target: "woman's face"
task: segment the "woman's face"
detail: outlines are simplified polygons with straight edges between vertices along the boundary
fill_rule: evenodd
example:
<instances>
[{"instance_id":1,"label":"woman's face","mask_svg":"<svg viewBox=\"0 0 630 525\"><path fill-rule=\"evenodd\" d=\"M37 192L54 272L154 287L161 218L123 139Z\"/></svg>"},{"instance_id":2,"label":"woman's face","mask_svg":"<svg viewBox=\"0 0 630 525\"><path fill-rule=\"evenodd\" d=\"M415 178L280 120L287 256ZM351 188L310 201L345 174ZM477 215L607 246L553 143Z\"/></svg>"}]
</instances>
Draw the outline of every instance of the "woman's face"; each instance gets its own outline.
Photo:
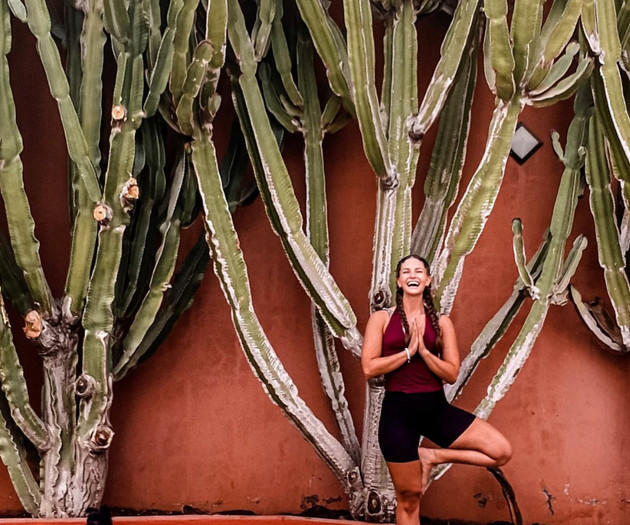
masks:
<instances>
[{"instance_id":1,"label":"woman's face","mask_svg":"<svg viewBox=\"0 0 630 525\"><path fill-rule=\"evenodd\" d=\"M422 295L423 291L431 283L431 278L424 263L413 257L404 261L401 265L399 275L397 278L397 286L403 289L404 294L412 296L417 295Z\"/></svg>"}]
</instances>

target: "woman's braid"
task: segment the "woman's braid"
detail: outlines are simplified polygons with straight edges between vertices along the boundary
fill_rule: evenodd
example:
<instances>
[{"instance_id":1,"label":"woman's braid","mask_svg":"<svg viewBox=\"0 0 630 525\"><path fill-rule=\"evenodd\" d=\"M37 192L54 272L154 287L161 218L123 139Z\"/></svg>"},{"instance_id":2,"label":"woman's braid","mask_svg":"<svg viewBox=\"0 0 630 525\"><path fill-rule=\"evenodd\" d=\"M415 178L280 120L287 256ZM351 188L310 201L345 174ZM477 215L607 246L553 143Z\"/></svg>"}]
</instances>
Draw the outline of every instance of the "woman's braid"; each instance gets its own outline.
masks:
<instances>
[{"instance_id":1,"label":"woman's braid","mask_svg":"<svg viewBox=\"0 0 630 525\"><path fill-rule=\"evenodd\" d=\"M403 303L403 291L401 287L397 287L396 292L396 310L398 313L402 323L405 336L406 343L408 343L410 337L410 333L408 321L404 310Z\"/></svg>"},{"instance_id":2,"label":"woman's braid","mask_svg":"<svg viewBox=\"0 0 630 525\"><path fill-rule=\"evenodd\" d=\"M443 345L440 326L439 325L439 315L435 308L430 286L430 284L423 290L423 298L425 307L425 311L429 318L432 326L436 335L436 348L439 354L441 351Z\"/></svg>"}]
</instances>

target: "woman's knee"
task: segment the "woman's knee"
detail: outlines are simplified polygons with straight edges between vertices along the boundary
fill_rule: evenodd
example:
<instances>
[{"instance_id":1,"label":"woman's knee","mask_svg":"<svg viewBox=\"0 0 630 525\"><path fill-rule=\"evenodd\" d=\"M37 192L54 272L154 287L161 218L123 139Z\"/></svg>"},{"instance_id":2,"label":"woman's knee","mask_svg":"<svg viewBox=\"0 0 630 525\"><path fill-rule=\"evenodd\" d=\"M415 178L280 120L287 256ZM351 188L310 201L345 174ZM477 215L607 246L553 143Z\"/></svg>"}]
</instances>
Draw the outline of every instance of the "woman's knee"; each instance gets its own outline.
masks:
<instances>
[{"instance_id":1,"label":"woman's knee","mask_svg":"<svg viewBox=\"0 0 630 525\"><path fill-rule=\"evenodd\" d=\"M496 444L493 456L498 466L503 466L511 459L512 455L512 448L510 442L506 438L502 436L502 439Z\"/></svg>"},{"instance_id":2,"label":"woman's knee","mask_svg":"<svg viewBox=\"0 0 630 525\"><path fill-rule=\"evenodd\" d=\"M404 490L396 492L397 499L397 503L405 512L412 513L418 509L420 502L421 495L420 491L412 490Z\"/></svg>"}]
</instances>

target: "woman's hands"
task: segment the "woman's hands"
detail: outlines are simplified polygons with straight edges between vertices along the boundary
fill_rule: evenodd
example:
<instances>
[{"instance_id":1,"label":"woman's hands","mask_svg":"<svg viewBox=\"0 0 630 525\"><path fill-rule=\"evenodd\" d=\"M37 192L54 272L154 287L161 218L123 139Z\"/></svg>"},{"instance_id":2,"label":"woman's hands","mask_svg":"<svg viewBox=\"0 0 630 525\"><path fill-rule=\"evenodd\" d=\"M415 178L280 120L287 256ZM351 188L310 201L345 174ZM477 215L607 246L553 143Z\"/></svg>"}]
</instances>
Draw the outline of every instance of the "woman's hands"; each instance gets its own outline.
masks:
<instances>
[{"instance_id":1,"label":"woman's hands","mask_svg":"<svg viewBox=\"0 0 630 525\"><path fill-rule=\"evenodd\" d=\"M423 356L423 353L428 351L424 343L423 337L423 333L419 327L418 319L419 318L415 317L409 321L410 339L408 349L411 357L417 353Z\"/></svg>"},{"instance_id":2,"label":"woman's hands","mask_svg":"<svg viewBox=\"0 0 630 525\"><path fill-rule=\"evenodd\" d=\"M418 352L420 341L422 341L422 337L419 333L418 326L414 317L409 324L410 336L410 340L408 344L409 355L412 357Z\"/></svg>"}]
</instances>

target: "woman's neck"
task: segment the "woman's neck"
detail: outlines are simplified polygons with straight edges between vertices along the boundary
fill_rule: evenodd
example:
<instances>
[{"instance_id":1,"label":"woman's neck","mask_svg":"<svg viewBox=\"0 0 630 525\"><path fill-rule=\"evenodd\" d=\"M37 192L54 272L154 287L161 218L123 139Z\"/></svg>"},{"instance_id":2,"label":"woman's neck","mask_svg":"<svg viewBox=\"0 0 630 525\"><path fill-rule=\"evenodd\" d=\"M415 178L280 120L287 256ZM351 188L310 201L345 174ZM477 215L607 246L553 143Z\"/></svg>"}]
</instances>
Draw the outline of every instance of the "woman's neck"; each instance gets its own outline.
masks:
<instances>
[{"instance_id":1,"label":"woman's neck","mask_svg":"<svg viewBox=\"0 0 630 525\"><path fill-rule=\"evenodd\" d=\"M407 314L411 314L415 312L419 312L420 314L424 314L424 302L422 296L409 296L405 295L403 298L403 306Z\"/></svg>"}]
</instances>

